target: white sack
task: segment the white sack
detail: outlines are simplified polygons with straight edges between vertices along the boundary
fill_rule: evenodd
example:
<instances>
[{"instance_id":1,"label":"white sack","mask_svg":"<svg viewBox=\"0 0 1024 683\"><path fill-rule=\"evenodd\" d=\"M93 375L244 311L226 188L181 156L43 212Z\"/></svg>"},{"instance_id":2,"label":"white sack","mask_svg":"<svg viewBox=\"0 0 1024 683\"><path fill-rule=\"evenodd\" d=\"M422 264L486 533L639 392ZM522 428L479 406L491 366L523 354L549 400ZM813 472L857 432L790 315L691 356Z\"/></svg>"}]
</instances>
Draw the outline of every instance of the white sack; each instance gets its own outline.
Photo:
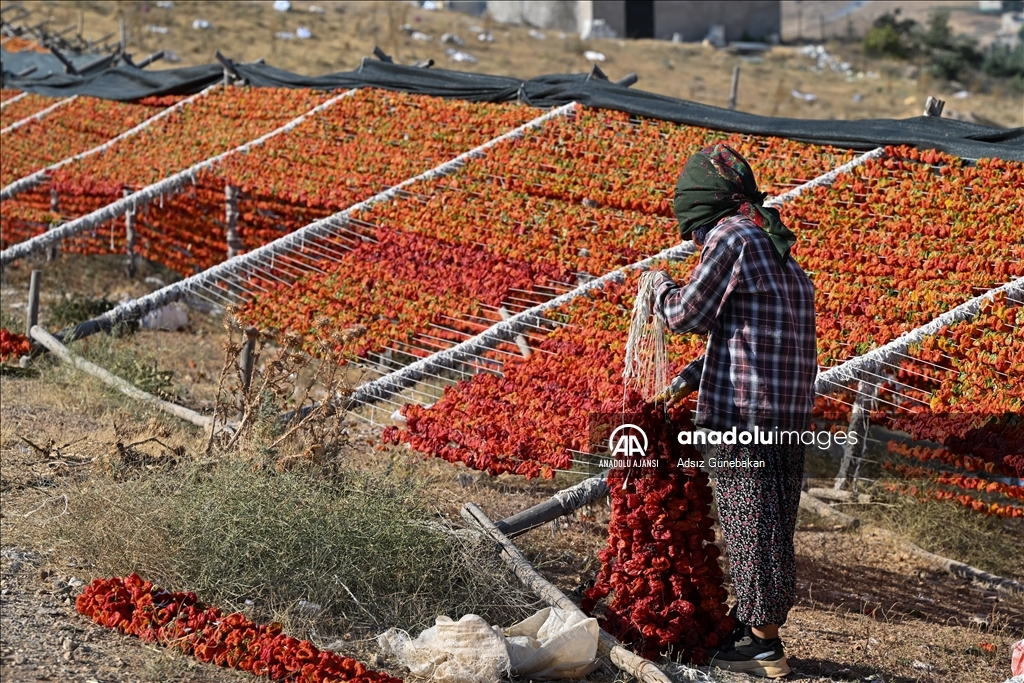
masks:
<instances>
[{"instance_id":1,"label":"white sack","mask_svg":"<svg viewBox=\"0 0 1024 683\"><path fill-rule=\"evenodd\" d=\"M597 621L577 613L549 607L513 626L504 635L499 627L490 625L477 615L470 614L455 622L444 616L438 617L434 626L425 630L415 640L405 633L394 628L380 636L377 641L384 655L394 656L415 675L446 683L493 683L509 673L536 679L580 678L598 667L596 659L599 634Z\"/></svg>"}]
</instances>

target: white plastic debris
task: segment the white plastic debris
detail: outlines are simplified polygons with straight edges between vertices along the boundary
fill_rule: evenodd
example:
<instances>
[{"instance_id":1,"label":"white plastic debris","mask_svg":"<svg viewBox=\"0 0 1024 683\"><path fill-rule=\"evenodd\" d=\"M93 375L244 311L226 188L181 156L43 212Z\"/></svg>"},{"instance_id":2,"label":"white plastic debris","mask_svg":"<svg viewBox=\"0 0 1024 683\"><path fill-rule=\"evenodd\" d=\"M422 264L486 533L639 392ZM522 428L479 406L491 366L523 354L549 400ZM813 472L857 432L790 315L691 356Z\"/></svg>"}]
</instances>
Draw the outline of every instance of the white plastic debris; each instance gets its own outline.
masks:
<instances>
[{"instance_id":1,"label":"white plastic debris","mask_svg":"<svg viewBox=\"0 0 1024 683\"><path fill-rule=\"evenodd\" d=\"M456 62L475 63L479 60L471 54L449 48L446 53L451 60Z\"/></svg>"},{"instance_id":2,"label":"white plastic debris","mask_svg":"<svg viewBox=\"0 0 1024 683\"><path fill-rule=\"evenodd\" d=\"M539 40L545 40L547 35L535 29L529 29L528 35L533 38Z\"/></svg>"},{"instance_id":3,"label":"white plastic debris","mask_svg":"<svg viewBox=\"0 0 1024 683\"><path fill-rule=\"evenodd\" d=\"M303 40L311 39L313 35L310 29L304 26L300 26L300 27L296 29L295 34L296 38Z\"/></svg>"},{"instance_id":4,"label":"white plastic debris","mask_svg":"<svg viewBox=\"0 0 1024 683\"><path fill-rule=\"evenodd\" d=\"M429 42L433 40L432 36L422 32L418 31L414 31L410 34L412 39L424 42Z\"/></svg>"},{"instance_id":5,"label":"white plastic debris","mask_svg":"<svg viewBox=\"0 0 1024 683\"><path fill-rule=\"evenodd\" d=\"M290 32L275 32L275 37L282 40L293 40L296 36Z\"/></svg>"},{"instance_id":6,"label":"white plastic debris","mask_svg":"<svg viewBox=\"0 0 1024 683\"><path fill-rule=\"evenodd\" d=\"M169 31L168 27L150 24L146 26L146 30L151 33L158 34L167 34Z\"/></svg>"},{"instance_id":7,"label":"white plastic debris","mask_svg":"<svg viewBox=\"0 0 1024 683\"><path fill-rule=\"evenodd\" d=\"M174 3L168 0L161 0L155 4L159 9L173 9Z\"/></svg>"},{"instance_id":8,"label":"white plastic debris","mask_svg":"<svg viewBox=\"0 0 1024 683\"><path fill-rule=\"evenodd\" d=\"M169 304L158 309L152 311L142 318L140 322L141 328L147 330L154 330L173 331L178 330L188 325L188 315L186 310L182 307L173 304Z\"/></svg>"},{"instance_id":9,"label":"white plastic debris","mask_svg":"<svg viewBox=\"0 0 1024 683\"><path fill-rule=\"evenodd\" d=\"M195 19L192 23L193 29L199 30L203 30L210 29L212 26L209 21L202 19Z\"/></svg>"},{"instance_id":10,"label":"white plastic debris","mask_svg":"<svg viewBox=\"0 0 1024 683\"><path fill-rule=\"evenodd\" d=\"M815 65L814 70L829 70L846 75L851 75L853 72L852 66L848 63L829 53L823 45L808 45L803 47L799 50L799 54L810 57L815 60Z\"/></svg>"},{"instance_id":11,"label":"white plastic debris","mask_svg":"<svg viewBox=\"0 0 1024 683\"><path fill-rule=\"evenodd\" d=\"M583 53L586 60L593 62L603 62L607 59L603 53L595 51L588 50Z\"/></svg>"},{"instance_id":12,"label":"white plastic debris","mask_svg":"<svg viewBox=\"0 0 1024 683\"><path fill-rule=\"evenodd\" d=\"M273 3L273 10L280 12L288 12L291 8L291 4L289 0L275 0Z\"/></svg>"},{"instance_id":13,"label":"white plastic debris","mask_svg":"<svg viewBox=\"0 0 1024 683\"><path fill-rule=\"evenodd\" d=\"M459 46L465 46L465 41L455 33L449 33L444 33L441 37L441 43L446 44L451 44Z\"/></svg>"},{"instance_id":14,"label":"white plastic debris","mask_svg":"<svg viewBox=\"0 0 1024 683\"><path fill-rule=\"evenodd\" d=\"M378 637L378 644L383 654L395 657L414 674L441 683L493 683L508 674L536 679L579 678L594 670L599 664L596 660L599 632L596 620L575 612L548 607L504 632L497 626L491 626L478 615L468 614L456 622L445 616L438 617L434 626L427 629L414 639L403 631L392 629Z\"/></svg>"},{"instance_id":15,"label":"white plastic debris","mask_svg":"<svg viewBox=\"0 0 1024 683\"><path fill-rule=\"evenodd\" d=\"M439 3L432 0L423 0L421 7L422 9L428 11L435 11L440 9Z\"/></svg>"},{"instance_id":16,"label":"white plastic debris","mask_svg":"<svg viewBox=\"0 0 1024 683\"><path fill-rule=\"evenodd\" d=\"M400 408L394 411L390 416L390 418L394 424L403 426L407 424L407 420L405 416L401 412Z\"/></svg>"},{"instance_id":17,"label":"white plastic debris","mask_svg":"<svg viewBox=\"0 0 1024 683\"><path fill-rule=\"evenodd\" d=\"M181 61L181 57L173 50L165 50L164 55L164 61L171 63L177 63Z\"/></svg>"},{"instance_id":18,"label":"white plastic debris","mask_svg":"<svg viewBox=\"0 0 1024 683\"><path fill-rule=\"evenodd\" d=\"M479 42L492 43L495 41L492 33L488 32L482 32L478 34L477 38Z\"/></svg>"},{"instance_id":19,"label":"white plastic debris","mask_svg":"<svg viewBox=\"0 0 1024 683\"><path fill-rule=\"evenodd\" d=\"M327 11L323 7L316 5L311 5L308 9L309 13L319 14L323 14Z\"/></svg>"},{"instance_id":20,"label":"white plastic debris","mask_svg":"<svg viewBox=\"0 0 1024 683\"><path fill-rule=\"evenodd\" d=\"M809 93L803 93L795 89L791 93L792 97L803 100L809 102L815 102L818 98L815 94Z\"/></svg>"},{"instance_id":21,"label":"white plastic debris","mask_svg":"<svg viewBox=\"0 0 1024 683\"><path fill-rule=\"evenodd\" d=\"M954 99L965 99L970 96L970 92L966 90L960 90L953 94Z\"/></svg>"}]
</instances>

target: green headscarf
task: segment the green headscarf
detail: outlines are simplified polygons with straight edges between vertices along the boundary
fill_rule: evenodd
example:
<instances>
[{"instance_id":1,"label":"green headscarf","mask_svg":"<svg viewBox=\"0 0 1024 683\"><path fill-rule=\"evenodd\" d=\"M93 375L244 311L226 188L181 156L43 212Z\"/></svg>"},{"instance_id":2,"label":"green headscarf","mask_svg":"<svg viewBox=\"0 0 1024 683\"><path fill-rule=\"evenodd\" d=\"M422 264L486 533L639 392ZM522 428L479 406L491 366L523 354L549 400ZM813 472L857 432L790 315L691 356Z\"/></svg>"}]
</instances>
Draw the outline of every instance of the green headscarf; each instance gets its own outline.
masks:
<instances>
[{"instance_id":1,"label":"green headscarf","mask_svg":"<svg viewBox=\"0 0 1024 683\"><path fill-rule=\"evenodd\" d=\"M681 239L689 239L694 230L706 225L713 225L725 217L738 214L745 216L764 230L772 241L781 263L785 263L791 247L796 241L796 235L784 225L777 210L762 206L767 194L759 191L751 168L741 155L727 145L719 143L704 149L690 157L679 176L675 190L674 211L679 222Z\"/></svg>"}]
</instances>

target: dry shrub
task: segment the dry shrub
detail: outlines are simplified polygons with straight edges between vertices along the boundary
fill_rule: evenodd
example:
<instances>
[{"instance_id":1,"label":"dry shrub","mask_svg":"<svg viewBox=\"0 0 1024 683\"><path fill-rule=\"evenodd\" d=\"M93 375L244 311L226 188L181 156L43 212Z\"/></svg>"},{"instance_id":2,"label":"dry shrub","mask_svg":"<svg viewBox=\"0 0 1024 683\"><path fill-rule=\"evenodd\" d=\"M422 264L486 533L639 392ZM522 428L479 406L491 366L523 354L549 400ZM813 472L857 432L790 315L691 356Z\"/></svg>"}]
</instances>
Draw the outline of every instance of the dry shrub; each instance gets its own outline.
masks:
<instances>
[{"instance_id":1,"label":"dry shrub","mask_svg":"<svg viewBox=\"0 0 1024 683\"><path fill-rule=\"evenodd\" d=\"M496 623L511 623L531 613L537 605L517 584L491 546L454 529L423 501L430 498L412 478L398 474L389 466L358 473L343 462L349 449L343 409L348 390L343 380L341 348L361 331L355 328L317 341L318 359L302 351L298 338L251 330L228 340L218 396L216 424L231 427L208 441L183 448L153 427L126 426L119 429L109 460L69 498L68 513L44 527L58 549L88 562L99 575L139 574L171 589L192 591L226 609L244 611L259 620L281 620L298 632L377 632L394 626L414 631L428 626L441 614L457 617L472 611ZM252 339L254 376L246 389L235 364L244 339Z\"/></svg>"},{"instance_id":2,"label":"dry shrub","mask_svg":"<svg viewBox=\"0 0 1024 683\"><path fill-rule=\"evenodd\" d=\"M295 627L311 626L321 633L353 631L377 632L392 626L415 630L431 625L439 613L457 617L471 611L497 623L513 623L536 607L510 576L492 547L456 532L424 505L416 485L382 470L372 473L333 470L324 473L257 469L246 463L221 460L205 465L183 465L120 481L98 476L71 497L68 513L47 527L60 548L88 562L100 576L136 572L169 588L195 590L202 598L262 620L282 619ZM320 610L302 609L299 600L320 605Z\"/></svg>"},{"instance_id":3,"label":"dry shrub","mask_svg":"<svg viewBox=\"0 0 1024 683\"><path fill-rule=\"evenodd\" d=\"M366 331L361 325L327 335L330 320L324 318L317 321L316 329L322 334L310 341L295 333L281 334L272 330L244 329L231 311L225 325L229 335L225 345L225 359L218 384L214 416L215 428L207 445L207 453L249 456L283 471L303 462L320 465L333 461L347 442L347 431L344 426L343 408L350 391L343 368L347 359L346 345ZM240 360L247 344L251 360L252 376L246 379Z\"/></svg>"}]
</instances>

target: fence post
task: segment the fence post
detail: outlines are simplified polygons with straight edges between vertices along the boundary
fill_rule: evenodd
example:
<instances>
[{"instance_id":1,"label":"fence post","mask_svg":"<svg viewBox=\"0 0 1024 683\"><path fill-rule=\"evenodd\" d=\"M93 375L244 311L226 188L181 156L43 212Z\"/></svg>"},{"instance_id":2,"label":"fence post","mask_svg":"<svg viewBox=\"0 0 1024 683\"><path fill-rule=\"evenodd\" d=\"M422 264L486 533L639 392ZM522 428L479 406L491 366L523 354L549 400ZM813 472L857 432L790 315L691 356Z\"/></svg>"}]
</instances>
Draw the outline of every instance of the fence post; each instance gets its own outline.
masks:
<instances>
[{"instance_id":1,"label":"fence post","mask_svg":"<svg viewBox=\"0 0 1024 683\"><path fill-rule=\"evenodd\" d=\"M50 196L50 210L52 214L59 215L59 196L56 189L51 189ZM46 248L46 261L49 262L56 260L59 250L57 243L55 243ZM59 222L55 225L51 225L51 229L60 224Z\"/></svg>"},{"instance_id":2,"label":"fence post","mask_svg":"<svg viewBox=\"0 0 1024 683\"><path fill-rule=\"evenodd\" d=\"M851 413L848 431L848 436L839 470L833 488L837 490L843 489L848 480L856 481L866 448L867 437L870 424L870 414L875 402L879 387L879 381L869 381L866 376L874 370L870 367L861 373L857 386L857 393ZM857 443L852 443L849 439L849 434L857 434ZM853 468L853 475L848 475L851 464Z\"/></svg>"},{"instance_id":3,"label":"fence post","mask_svg":"<svg viewBox=\"0 0 1024 683\"><path fill-rule=\"evenodd\" d=\"M136 239L136 234L134 225L135 211L134 207L128 209L125 214L126 255L127 255L125 267L128 277L131 278L135 276L137 266L135 257ZM123 196L126 197L133 193L126 187L123 191Z\"/></svg>"},{"instance_id":4,"label":"fence post","mask_svg":"<svg viewBox=\"0 0 1024 683\"><path fill-rule=\"evenodd\" d=\"M243 246L239 238L237 229L239 213L238 210L238 202L239 188L229 184L225 184L225 210L227 253L227 258L232 258L241 252Z\"/></svg>"},{"instance_id":5,"label":"fence post","mask_svg":"<svg viewBox=\"0 0 1024 683\"><path fill-rule=\"evenodd\" d=\"M28 302L26 310L26 321L25 332L26 336L30 336L30 332L32 327L38 324L38 319L40 292L41 270L33 270L31 274L30 279Z\"/></svg>"},{"instance_id":6,"label":"fence post","mask_svg":"<svg viewBox=\"0 0 1024 683\"><path fill-rule=\"evenodd\" d=\"M736 65L733 70L730 94L729 103L729 110L736 110L737 100L738 84L740 72L740 66Z\"/></svg>"},{"instance_id":7,"label":"fence post","mask_svg":"<svg viewBox=\"0 0 1024 683\"><path fill-rule=\"evenodd\" d=\"M532 354L532 350L523 334L517 334L514 340L520 352L524 358L529 358ZM499 306L499 314L502 320L508 320L512 315L510 311L504 306Z\"/></svg>"}]
</instances>

